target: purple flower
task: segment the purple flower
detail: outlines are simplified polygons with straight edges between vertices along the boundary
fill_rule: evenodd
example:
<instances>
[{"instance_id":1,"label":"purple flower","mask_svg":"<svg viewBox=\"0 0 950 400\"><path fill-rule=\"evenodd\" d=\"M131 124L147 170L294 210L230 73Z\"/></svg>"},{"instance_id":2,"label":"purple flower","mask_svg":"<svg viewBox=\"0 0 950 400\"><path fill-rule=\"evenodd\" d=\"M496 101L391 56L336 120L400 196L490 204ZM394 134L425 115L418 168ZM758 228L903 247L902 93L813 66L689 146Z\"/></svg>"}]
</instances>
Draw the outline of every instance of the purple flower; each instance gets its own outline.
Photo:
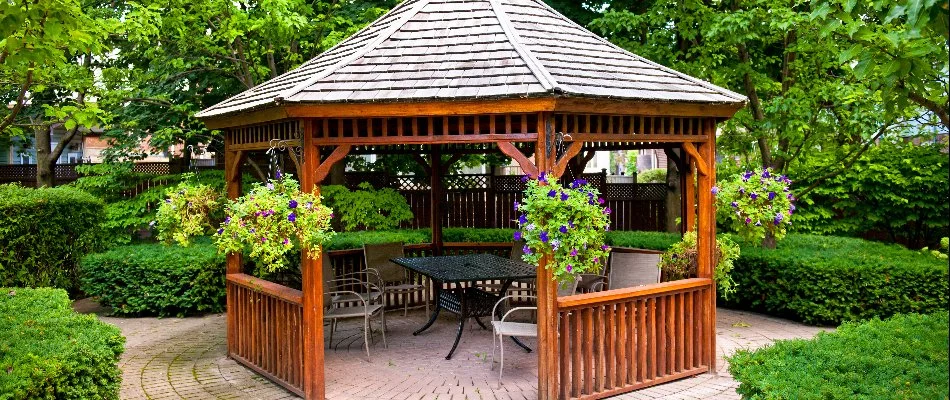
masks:
<instances>
[{"instance_id":1,"label":"purple flower","mask_svg":"<svg viewBox=\"0 0 950 400\"><path fill-rule=\"evenodd\" d=\"M522 239L522 232L520 231L515 231L513 235L513 239L516 241L521 241Z\"/></svg>"},{"instance_id":2,"label":"purple flower","mask_svg":"<svg viewBox=\"0 0 950 400\"><path fill-rule=\"evenodd\" d=\"M575 221L572 220L568 221L568 224L570 228L574 228L575 226L574 222Z\"/></svg>"},{"instance_id":3,"label":"purple flower","mask_svg":"<svg viewBox=\"0 0 950 400\"><path fill-rule=\"evenodd\" d=\"M542 231L539 236L540 240L544 243L547 243L549 239L547 231Z\"/></svg>"},{"instance_id":4,"label":"purple flower","mask_svg":"<svg viewBox=\"0 0 950 400\"><path fill-rule=\"evenodd\" d=\"M566 226L562 225L561 227L560 225L559 231L562 233L567 233L568 229Z\"/></svg>"},{"instance_id":5,"label":"purple flower","mask_svg":"<svg viewBox=\"0 0 950 400\"><path fill-rule=\"evenodd\" d=\"M288 238L284 238L282 242L285 246L286 245L289 243L289 239Z\"/></svg>"},{"instance_id":6,"label":"purple flower","mask_svg":"<svg viewBox=\"0 0 950 400\"><path fill-rule=\"evenodd\" d=\"M295 213L291 213L287 216L287 220L293 223L294 222L296 221L296 217Z\"/></svg>"},{"instance_id":7,"label":"purple flower","mask_svg":"<svg viewBox=\"0 0 950 400\"><path fill-rule=\"evenodd\" d=\"M561 199L561 201L567 201L569 197L569 194L565 192L562 192L560 197Z\"/></svg>"},{"instance_id":8,"label":"purple flower","mask_svg":"<svg viewBox=\"0 0 950 400\"><path fill-rule=\"evenodd\" d=\"M718 186L713 186L711 190L711 192L713 195L717 195L719 193L719 189Z\"/></svg>"},{"instance_id":9,"label":"purple flower","mask_svg":"<svg viewBox=\"0 0 950 400\"><path fill-rule=\"evenodd\" d=\"M570 264L569 263L566 267L566 271L568 272L572 272L572 265Z\"/></svg>"},{"instance_id":10,"label":"purple flower","mask_svg":"<svg viewBox=\"0 0 950 400\"><path fill-rule=\"evenodd\" d=\"M551 190L548 192L548 196L552 198L556 197L557 193L555 190Z\"/></svg>"},{"instance_id":11,"label":"purple flower","mask_svg":"<svg viewBox=\"0 0 950 400\"><path fill-rule=\"evenodd\" d=\"M788 193L786 197L787 197L788 200L793 201L795 200L794 196L790 193Z\"/></svg>"},{"instance_id":12,"label":"purple flower","mask_svg":"<svg viewBox=\"0 0 950 400\"><path fill-rule=\"evenodd\" d=\"M611 208L608 207L603 210L603 213L608 215L611 214L612 211Z\"/></svg>"},{"instance_id":13,"label":"purple flower","mask_svg":"<svg viewBox=\"0 0 950 400\"><path fill-rule=\"evenodd\" d=\"M776 193L770 191L768 194L768 200L772 200L776 197Z\"/></svg>"},{"instance_id":14,"label":"purple flower","mask_svg":"<svg viewBox=\"0 0 950 400\"><path fill-rule=\"evenodd\" d=\"M521 214L523 215L520 215L518 220L519 224L523 225L527 223L527 219L525 214Z\"/></svg>"},{"instance_id":15,"label":"purple flower","mask_svg":"<svg viewBox=\"0 0 950 400\"><path fill-rule=\"evenodd\" d=\"M524 254L528 255L532 254L532 252L528 245L524 245L522 250Z\"/></svg>"},{"instance_id":16,"label":"purple flower","mask_svg":"<svg viewBox=\"0 0 950 400\"><path fill-rule=\"evenodd\" d=\"M170 199L166 199L165 202L170 204L171 202L172 204L172 200Z\"/></svg>"},{"instance_id":17,"label":"purple flower","mask_svg":"<svg viewBox=\"0 0 950 400\"><path fill-rule=\"evenodd\" d=\"M603 205L605 203L605 199L603 198L598 198L598 204Z\"/></svg>"},{"instance_id":18,"label":"purple flower","mask_svg":"<svg viewBox=\"0 0 950 400\"><path fill-rule=\"evenodd\" d=\"M606 251L610 248L605 244L601 246L601 250L604 251Z\"/></svg>"},{"instance_id":19,"label":"purple flower","mask_svg":"<svg viewBox=\"0 0 950 400\"><path fill-rule=\"evenodd\" d=\"M525 176L522 176L521 180L524 184L525 183L530 179L528 175L524 175Z\"/></svg>"},{"instance_id":20,"label":"purple flower","mask_svg":"<svg viewBox=\"0 0 950 400\"><path fill-rule=\"evenodd\" d=\"M753 172L751 171L746 171L742 176L742 180L744 181L748 181L751 177L753 174Z\"/></svg>"},{"instance_id":21,"label":"purple flower","mask_svg":"<svg viewBox=\"0 0 950 400\"><path fill-rule=\"evenodd\" d=\"M282 178L282 174L279 168L276 171L275 175L276 179L280 180Z\"/></svg>"},{"instance_id":22,"label":"purple flower","mask_svg":"<svg viewBox=\"0 0 950 400\"><path fill-rule=\"evenodd\" d=\"M762 178L769 178L771 176L769 170L770 169L765 169L762 174Z\"/></svg>"},{"instance_id":23,"label":"purple flower","mask_svg":"<svg viewBox=\"0 0 950 400\"><path fill-rule=\"evenodd\" d=\"M253 228L250 228L249 231L249 233L254 233L257 231Z\"/></svg>"},{"instance_id":24,"label":"purple flower","mask_svg":"<svg viewBox=\"0 0 950 400\"><path fill-rule=\"evenodd\" d=\"M305 206L306 210L307 208L308 210L313 208L313 202L308 202ZM331 216L332 218L332 215Z\"/></svg>"},{"instance_id":25,"label":"purple flower","mask_svg":"<svg viewBox=\"0 0 950 400\"><path fill-rule=\"evenodd\" d=\"M538 180L541 182L546 182L546 174L545 172L541 172L538 177Z\"/></svg>"},{"instance_id":26,"label":"purple flower","mask_svg":"<svg viewBox=\"0 0 950 400\"><path fill-rule=\"evenodd\" d=\"M331 218L331 219L335 217L335 214L334 213L330 213L329 218Z\"/></svg>"},{"instance_id":27,"label":"purple flower","mask_svg":"<svg viewBox=\"0 0 950 400\"><path fill-rule=\"evenodd\" d=\"M219 228L217 231L218 236L219 235L223 234L224 230L223 228Z\"/></svg>"},{"instance_id":28,"label":"purple flower","mask_svg":"<svg viewBox=\"0 0 950 400\"><path fill-rule=\"evenodd\" d=\"M795 211L797 209L795 205L794 204L790 204L790 211Z\"/></svg>"},{"instance_id":29,"label":"purple flower","mask_svg":"<svg viewBox=\"0 0 950 400\"><path fill-rule=\"evenodd\" d=\"M272 209L270 210L268 210L268 215L273 215L277 213Z\"/></svg>"},{"instance_id":30,"label":"purple flower","mask_svg":"<svg viewBox=\"0 0 950 400\"><path fill-rule=\"evenodd\" d=\"M731 206L734 208L738 208L739 204L735 201L731 203Z\"/></svg>"},{"instance_id":31,"label":"purple flower","mask_svg":"<svg viewBox=\"0 0 950 400\"><path fill-rule=\"evenodd\" d=\"M777 213L773 221L774 225L778 225L783 221L784 217L781 213Z\"/></svg>"},{"instance_id":32,"label":"purple flower","mask_svg":"<svg viewBox=\"0 0 950 400\"><path fill-rule=\"evenodd\" d=\"M747 217L745 220L745 224L747 225L751 223L751 218Z\"/></svg>"},{"instance_id":33,"label":"purple flower","mask_svg":"<svg viewBox=\"0 0 950 400\"><path fill-rule=\"evenodd\" d=\"M520 203L516 201L514 203L514 210L517 211L520 205Z\"/></svg>"},{"instance_id":34,"label":"purple flower","mask_svg":"<svg viewBox=\"0 0 950 400\"><path fill-rule=\"evenodd\" d=\"M753 200L756 200L758 197L757 193L753 192L748 196Z\"/></svg>"},{"instance_id":35,"label":"purple flower","mask_svg":"<svg viewBox=\"0 0 950 400\"><path fill-rule=\"evenodd\" d=\"M576 257L578 254L578 252L576 248L574 250L573 248L570 254L571 256Z\"/></svg>"},{"instance_id":36,"label":"purple flower","mask_svg":"<svg viewBox=\"0 0 950 400\"><path fill-rule=\"evenodd\" d=\"M595 257L593 260L594 263L599 263L599 257Z\"/></svg>"},{"instance_id":37,"label":"purple flower","mask_svg":"<svg viewBox=\"0 0 950 400\"><path fill-rule=\"evenodd\" d=\"M741 194L745 194L745 189L744 187L740 187L738 190L738 193Z\"/></svg>"},{"instance_id":38,"label":"purple flower","mask_svg":"<svg viewBox=\"0 0 950 400\"><path fill-rule=\"evenodd\" d=\"M295 200L291 199L288 203L288 207L292 209L296 208L298 206L298 202Z\"/></svg>"},{"instance_id":39,"label":"purple flower","mask_svg":"<svg viewBox=\"0 0 950 400\"><path fill-rule=\"evenodd\" d=\"M266 242L266 237L261 237L261 241L262 243Z\"/></svg>"},{"instance_id":40,"label":"purple flower","mask_svg":"<svg viewBox=\"0 0 950 400\"><path fill-rule=\"evenodd\" d=\"M224 221L224 224L229 224L231 220L231 217L229 216L228 215Z\"/></svg>"}]
</instances>

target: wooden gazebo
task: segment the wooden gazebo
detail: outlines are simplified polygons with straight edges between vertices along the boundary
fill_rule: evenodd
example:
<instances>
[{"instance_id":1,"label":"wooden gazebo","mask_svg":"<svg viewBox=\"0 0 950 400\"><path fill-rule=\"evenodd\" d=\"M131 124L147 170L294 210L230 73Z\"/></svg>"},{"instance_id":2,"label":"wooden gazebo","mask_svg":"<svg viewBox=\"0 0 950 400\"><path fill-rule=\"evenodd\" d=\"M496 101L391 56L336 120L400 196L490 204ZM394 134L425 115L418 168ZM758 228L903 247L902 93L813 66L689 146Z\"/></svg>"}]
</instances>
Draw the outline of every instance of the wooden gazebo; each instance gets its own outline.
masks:
<instances>
[{"instance_id":1,"label":"wooden gazebo","mask_svg":"<svg viewBox=\"0 0 950 400\"><path fill-rule=\"evenodd\" d=\"M349 153L394 150L429 155L432 190L433 253L442 252L439 193L443 154L470 151L499 151L516 160L527 175L535 176L540 172L561 176L571 159L586 149L681 148L684 224L690 230L698 225L699 266L697 278L635 288L557 298L550 272L538 265L539 327L539 399L599 398L715 370L715 289L712 273L715 214L711 190L714 185L716 123L729 118L744 105L745 97L669 69L622 50L565 18L539 0L407 0L355 35L298 68L198 113L209 127L225 131L227 192L232 198L240 194L240 167L250 152L269 150L275 138L300 149L299 173L304 189L317 191L333 165ZM243 274L240 254L228 257L228 355L307 399L324 399L323 297L320 263L303 257L302 292Z\"/></svg>"}]
</instances>

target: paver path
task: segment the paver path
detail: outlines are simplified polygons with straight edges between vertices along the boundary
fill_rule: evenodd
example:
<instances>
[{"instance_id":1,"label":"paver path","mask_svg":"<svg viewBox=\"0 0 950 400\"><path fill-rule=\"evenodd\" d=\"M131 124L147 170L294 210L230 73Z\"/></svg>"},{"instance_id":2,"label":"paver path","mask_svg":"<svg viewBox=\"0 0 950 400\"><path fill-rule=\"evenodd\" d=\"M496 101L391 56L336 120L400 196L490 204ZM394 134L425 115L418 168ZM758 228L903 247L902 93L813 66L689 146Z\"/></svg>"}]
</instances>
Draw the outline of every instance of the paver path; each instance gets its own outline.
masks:
<instances>
[{"instance_id":1,"label":"paver path","mask_svg":"<svg viewBox=\"0 0 950 400\"><path fill-rule=\"evenodd\" d=\"M384 349L379 341L371 346L372 360L366 360L356 323L345 323L334 339L334 348L326 351L327 396L332 399L535 399L537 367L535 353L527 354L511 345L507 347L504 385L498 386L497 369L490 371L488 365L492 336L476 327L466 332L452 361L442 359L454 338L454 325L450 319L444 317L422 336L413 337L410 332L425 321L422 312L411 313L407 318L394 311L389 317L389 349ZM219 314L192 318L128 318L100 317L105 321L119 327L127 338L126 350L119 364L123 372L122 399L288 399L297 397L228 358L225 353L225 315ZM736 383L729 374L723 356L742 348L756 348L780 339L810 337L822 329L748 312L719 309L717 315L717 350L720 360L715 374L705 374L615 397L621 399L677 398L682 399L737 399Z\"/></svg>"}]
</instances>

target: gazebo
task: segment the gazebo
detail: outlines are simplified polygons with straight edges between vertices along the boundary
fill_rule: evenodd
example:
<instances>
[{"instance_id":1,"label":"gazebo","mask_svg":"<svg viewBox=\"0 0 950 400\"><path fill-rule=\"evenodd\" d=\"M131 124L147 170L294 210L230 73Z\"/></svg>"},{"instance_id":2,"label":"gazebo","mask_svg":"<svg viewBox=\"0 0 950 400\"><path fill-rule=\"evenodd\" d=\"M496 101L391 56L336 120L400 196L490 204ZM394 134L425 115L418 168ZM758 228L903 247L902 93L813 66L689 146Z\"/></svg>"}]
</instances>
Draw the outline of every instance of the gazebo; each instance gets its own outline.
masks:
<instances>
[{"instance_id":1,"label":"gazebo","mask_svg":"<svg viewBox=\"0 0 950 400\"><path fill-rule=\"evenodd\" d=\"M716 219L711 190L715 180L716 123L732 117L746 102L743 96L672 70L621 49L570 21L540 0L407 0L356 34L298 68L200 112L198 116L212 129L224 130L227 191L232 199L240 194L240 169L249 153L270 150L274 139L297 149L301 187L317 192L333 165L352 152L398 150L428 155L432 192L432 253L440 254L442 247L439 201L444 154L471 151L499 151L517 161L526 175L561 175L583 149L679 148L682 176L684 229L698 229L698 278L559 298L544 261L538 267L538 391L540 399L603 397L715 370L715 283L711 280ZM230 254L227 268L228 354L236 360L309 400L325 398L321 262L303 257L301 291L243 274L241 255Z\"/></svg>"}]
</instances>

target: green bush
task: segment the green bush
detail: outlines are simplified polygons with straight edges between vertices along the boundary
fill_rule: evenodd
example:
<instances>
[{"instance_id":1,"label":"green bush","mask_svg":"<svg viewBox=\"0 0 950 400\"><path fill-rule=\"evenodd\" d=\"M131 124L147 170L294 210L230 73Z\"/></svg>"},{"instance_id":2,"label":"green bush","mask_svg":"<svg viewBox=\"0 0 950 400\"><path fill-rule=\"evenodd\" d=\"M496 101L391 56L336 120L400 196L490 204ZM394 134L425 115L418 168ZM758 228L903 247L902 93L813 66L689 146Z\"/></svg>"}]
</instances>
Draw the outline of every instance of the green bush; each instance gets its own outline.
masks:
<instances>
[{"instance_id":1,"label":"green bush","mask_svg":"<svg viewBox=\"0 0 950 400\"><path fill-rule=\"evenodd\" d=\"M462 242L481 243L504 242L512 242L515 229L485 229L463 228L443 228L443 242Z\"/></svg>"},{"instance_id":2,"label":"green bush","mask_svg":"<svg viewBox=\"0 0 950 400\"><path fill-rule=\"evenodd\" d=\"M812 324L836 324L843 321L868 319L875 317L885 318L900 313L931 313L950 308L947 262L899 246L848 238L790 234L774 251L747 244L742 245L740 258L736 261L732 275L737 285L737 292L724 305L742 308L795 319Z\"/></svg>"},{"instance_id":3,"label":"green bush","mask_svg":"<svg viewBox=\"0 0 950 400\"><path fill-rule=\"evenodd\" d=\"M657 232L633 231L612 231L607 233L607 241L609 245L616 247L623 247L636 248L665 251L675 244L681 241L682 237L679 233Z\"/></svg>"},{"instance_id":4,"label":"green bush","mask_svg":"<svg viewBox=\"0 0 950 400\"><path fill-rule=\"evenodd\" d=\"M359 183L358 190L351 191L344 186L336 185L329 185L321 188L324 204L334 210L343 230L350 232L360 229L379 230L392 230L398 228L401 223L409 221L413 218L413 214L406 199L396 190L389 188L374 189L368 182Z\"/></svg>"},{"instance_id":5,"label":"green bush","mask_svg":"<svg viewBox=\"0 0 950 400\"><path fill-rule=\"evenodd\" d=\"M58 287L76 293L79 288L77 263L82 256L101 248L101 238L97 228L103 218L103 205L102 201L82 191L65 187L36 189L12 185L0 185L0 286L45 287Z\"/></svg>"},{"instance_id":6,"label":"green bush","mask_svg":"<svg viewBox=\"0 0 950 400\"><path fill-rule=\"evenodd\" d=\"M771 346L753 351L741 350L729 359L731 372L740 385L737 392L747 399L948 399L948 393L948 313L942 312L931 315L900 315L885 321L875 319L861 324L844 324L835 332L818 334L815 339L780 341Z\"/></svg>"},{"instance_id":7,"label":"green bush","mask_svg":"<svg viewBox=\"0 0 950 400\"><path fill-rule=\"evenodd\" d=\"M666 181L667 170L662 168L653 169L647 170L641 173L637 174L637 183L665 183Z\"/></svg>"},{"instance_id":8,"label":"green bush","mask_svg":"<svg viewBox=\"0 0 950 400\"><path fill-rule=\"evenodd\" d=\"M224 310L225 288L225 256L218 253L217 249L207 238L201 238L188 248L175 245L145 244L118 247L106 252L89 255L82 259L82 289L90 295L97 296L103 305L111 306L116 315L138 315L179 316L203 312L220 312Z\"/></svg>"},{"instance_id":9,"label":"green bush","mask_svg":"<svg viewBox=\"0 0 950 400\"><path fill-rule=\"evenodd\" d=\"M124 348L124 340L118 328L101 322L93 315L82 315L74 312L66 292L60 289L44 288L40 289L0 288L0 372L0 400L39 399L118 399L121 380L121 373L117 365Z\"/></svg>"},{"instance_id":10,"label":"green bush","mask_svg":"<svg viewBox=\"0 0 950 400\"><path fill-rule=\"evenodd\" d=\"M345 232L335 235L325 246L325 250L336 250L355 249L362 248L363 244L376 244L394 242L403 242L406 244L412 244L429 243L431 235L429 230L394 230L392 231L367 231Z\"/></svg>"}]
</instances>

